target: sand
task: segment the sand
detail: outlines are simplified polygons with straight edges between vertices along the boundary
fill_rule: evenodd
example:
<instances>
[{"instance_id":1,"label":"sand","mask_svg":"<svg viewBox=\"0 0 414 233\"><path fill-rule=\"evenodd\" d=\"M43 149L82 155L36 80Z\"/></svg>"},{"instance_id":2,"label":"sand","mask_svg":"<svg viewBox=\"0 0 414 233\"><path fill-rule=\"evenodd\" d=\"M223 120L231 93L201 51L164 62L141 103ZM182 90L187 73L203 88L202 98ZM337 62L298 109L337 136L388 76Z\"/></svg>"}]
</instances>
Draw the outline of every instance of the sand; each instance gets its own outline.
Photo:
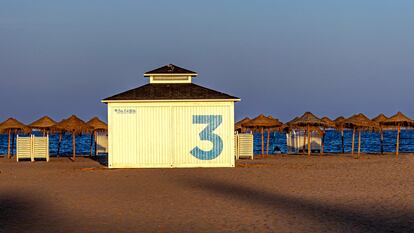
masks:
<instances>
[{"instance_id":1,"label":"sand","mask_svg":"<svg viewBox=\"0 0 414 233\"><path fill-rule=\"evenodd\" d=\"M107 169L97 162L86 158L79 158L75 163L65 158L52 158L50 162L21 162L0 158L0 232L414 232L414 155L403 155L397 160L391 155L383 156L363 155L361 160L352 159L347 155L314 157L278 155L271 159L245 160L240 161L237 168L200 169Z\"/></svg>"}]
</instances>

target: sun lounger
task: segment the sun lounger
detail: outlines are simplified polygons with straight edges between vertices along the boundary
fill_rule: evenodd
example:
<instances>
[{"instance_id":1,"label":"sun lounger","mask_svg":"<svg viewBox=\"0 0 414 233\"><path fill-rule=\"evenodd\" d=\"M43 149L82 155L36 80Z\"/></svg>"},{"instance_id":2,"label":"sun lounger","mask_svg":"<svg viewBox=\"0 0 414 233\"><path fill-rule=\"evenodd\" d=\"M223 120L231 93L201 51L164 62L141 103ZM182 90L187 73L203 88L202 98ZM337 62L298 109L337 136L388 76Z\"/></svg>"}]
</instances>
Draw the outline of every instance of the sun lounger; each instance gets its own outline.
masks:
<instances>
[{"instance_id":1,"label":"sun lounger","mask_svg":"<svg viewBox=\"0 0 414 233\"><path fill-rule=\"evenodd\" d=\"M48 136L44 137L36 137L33 135L29 136L31 137L21 137L17 136L16 148L16 159L18 163L20 159L31 159L32 162L36 159L40 158L45 159L48 163L49 159L49 138Z\"/></svg>"},{"instance_id":2,"label":"sun lounger","mask_svg":"<svg viewBox=\"0 0 414 233\"><path fill-rule=\"evenodd\" d=\"M253 160L253 134L248 133L244 134L235 133L235 153L236 159L244 158L248 158Z\"/></svg>"}]
</instances>

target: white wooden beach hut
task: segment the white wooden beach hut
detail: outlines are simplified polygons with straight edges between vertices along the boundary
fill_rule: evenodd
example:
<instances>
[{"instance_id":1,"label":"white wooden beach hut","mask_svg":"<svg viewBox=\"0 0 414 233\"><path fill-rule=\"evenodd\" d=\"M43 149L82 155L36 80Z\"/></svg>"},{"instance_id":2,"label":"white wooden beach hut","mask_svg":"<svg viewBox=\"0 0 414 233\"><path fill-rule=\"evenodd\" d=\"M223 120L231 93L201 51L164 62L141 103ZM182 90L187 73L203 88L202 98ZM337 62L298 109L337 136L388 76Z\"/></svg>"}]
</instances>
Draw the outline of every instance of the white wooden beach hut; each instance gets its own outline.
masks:
<instances>
[{"instance_id":1,"label":"white wooden beach hut","mask_svg":"<svg viewBox=\"0 0 414 233\"><path fill-rule=\"evenodd\" d=\"M170 64L145 73L144 76L149 78L149 84L113 96L103 100L108 106L108 167L113 168L139 168L180 167L235 167L234 144L234 102L241 100L239 98L203 87L192 83L192 79L197 76L195 72Z\"/></svg>"}]
</instances>

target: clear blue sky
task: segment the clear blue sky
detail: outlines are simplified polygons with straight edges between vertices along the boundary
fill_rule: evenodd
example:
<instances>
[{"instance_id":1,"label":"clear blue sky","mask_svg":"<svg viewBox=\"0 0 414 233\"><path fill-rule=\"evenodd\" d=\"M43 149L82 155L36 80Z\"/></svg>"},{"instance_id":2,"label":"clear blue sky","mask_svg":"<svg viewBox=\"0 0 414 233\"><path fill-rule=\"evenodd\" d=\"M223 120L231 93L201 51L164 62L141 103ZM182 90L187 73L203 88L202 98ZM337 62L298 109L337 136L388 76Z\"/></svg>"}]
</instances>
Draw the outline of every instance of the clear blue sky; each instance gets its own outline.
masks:
<instances>
[{"instance_id":1,"label":"clear blue sky","mask_svg":"<svg viewBox=\"0 0 414 233\"><path fill-rule=\"evenodd\" d=\"M252 117L260 113L271 114L284 122L306 111L311 111L320 116L326 115L332 117L362 112L372 117L381 111L389 115L399 110L414 118L414 0L328 0L242 1L236 0L206 1L163 1L45 0L1 0L0 8L0 121L11 116L28 123L43 115L49 115L57 120L75 113L86 120L96 114L106 120L106 105L99 102L103 98L145 84L144 72L165 64L172 63L199 72L196 83L241 97L242 102L236 104L236 119L246 116Z\"/></svg>"}]
</instances>

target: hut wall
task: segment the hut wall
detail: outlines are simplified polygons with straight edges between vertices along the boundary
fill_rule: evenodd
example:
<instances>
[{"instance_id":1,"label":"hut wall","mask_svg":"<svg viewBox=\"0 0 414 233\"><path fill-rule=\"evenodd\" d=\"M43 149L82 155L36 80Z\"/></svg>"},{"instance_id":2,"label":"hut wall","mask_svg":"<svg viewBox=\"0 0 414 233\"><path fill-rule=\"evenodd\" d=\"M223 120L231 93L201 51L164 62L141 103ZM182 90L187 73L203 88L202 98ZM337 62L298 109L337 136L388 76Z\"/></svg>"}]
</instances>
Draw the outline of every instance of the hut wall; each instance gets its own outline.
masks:
<instances>
[{"instance_id":1,"label":"hut wall","mask_svg":"<svg viewBox=\"0 0 414 233\"><path fill-rule=\"evenodd\" d=\"M234 150L234 102L230 101L220 102L182 102L166 101L161 102L120 103L116 102L108 103L108 139L109 159L108 164L110 168L145 168L176 167L234 167L235 163Z\"/></svg>"}]
</instances>

